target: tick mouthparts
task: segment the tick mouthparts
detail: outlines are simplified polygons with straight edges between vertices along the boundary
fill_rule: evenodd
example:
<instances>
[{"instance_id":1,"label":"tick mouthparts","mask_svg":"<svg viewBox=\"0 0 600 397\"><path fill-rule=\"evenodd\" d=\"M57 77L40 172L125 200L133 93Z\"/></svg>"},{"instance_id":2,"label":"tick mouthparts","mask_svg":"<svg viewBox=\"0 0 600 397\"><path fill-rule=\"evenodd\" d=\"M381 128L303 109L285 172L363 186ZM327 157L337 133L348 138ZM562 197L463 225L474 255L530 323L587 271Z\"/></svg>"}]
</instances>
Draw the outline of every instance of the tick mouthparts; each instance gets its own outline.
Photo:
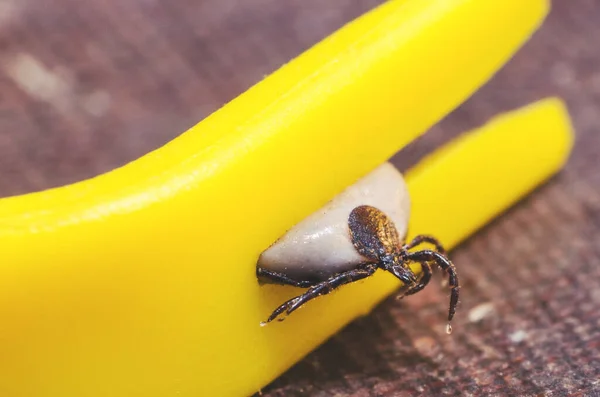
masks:
<instances>
[{"instance_id":1,"label":"tick mouthparts","mask_svg":"<svg viewBox=\"0 0 600 397\"><path fill-rule=\"evenodd\" d=\"M391 273L397 278L406 286L412 285L413 284L417 282L417 279L415 275L410 271L405 268L398 266L394 266L390 267L389 272Z\"/></svg>"}]
</instances>

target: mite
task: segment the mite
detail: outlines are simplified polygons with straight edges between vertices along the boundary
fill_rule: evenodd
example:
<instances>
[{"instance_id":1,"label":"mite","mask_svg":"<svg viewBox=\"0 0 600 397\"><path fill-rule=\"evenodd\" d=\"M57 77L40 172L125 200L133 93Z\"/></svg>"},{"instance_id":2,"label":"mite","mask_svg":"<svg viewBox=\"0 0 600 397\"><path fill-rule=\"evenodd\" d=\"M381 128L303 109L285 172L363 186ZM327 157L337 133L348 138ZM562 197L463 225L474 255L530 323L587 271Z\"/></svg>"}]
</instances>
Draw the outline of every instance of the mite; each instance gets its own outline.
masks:
<instances>
[{"instance_id":1,"label":"mite","mask_svg":"<svg viewBox=\"0 0 600 397\"><path fill-rule=\"evenodd\" d=\"M403 282L403 296L412 295L422 290L430 281L432 274L432 265L437 265L448 274L449 284L451 289L447 331L451 332L450 323L455 313L459 295L459 282L455 267L448 258L442 245L432 236L420 235L405 243L410 209L410 201L406 185L402 176L391 164L385 163L337 196L322 208L299 223L260 255L257 265L257 275L259 282L294 286L307 289L304 293L285 302L274 310L264 324L269 323L283 314L287 316L311 300L334 291L338 287L370 277L379 269L390 273ZM409 267L411 263L421 263L422 271L417 277ZM423 243L434 245L435 250L427 249L410 251Z\"/></svg>"}]
</instances>

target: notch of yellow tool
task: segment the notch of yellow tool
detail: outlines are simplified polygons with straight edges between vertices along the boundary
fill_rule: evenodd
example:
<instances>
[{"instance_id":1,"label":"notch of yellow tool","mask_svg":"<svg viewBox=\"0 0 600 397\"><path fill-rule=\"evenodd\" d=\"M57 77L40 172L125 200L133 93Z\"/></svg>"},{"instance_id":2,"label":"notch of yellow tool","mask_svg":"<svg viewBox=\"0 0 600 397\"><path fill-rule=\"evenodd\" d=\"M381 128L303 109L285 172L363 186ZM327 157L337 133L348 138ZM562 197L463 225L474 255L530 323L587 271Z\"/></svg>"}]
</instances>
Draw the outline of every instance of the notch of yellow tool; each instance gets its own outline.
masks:
<instances>
[{"instance_id":1,"label":"notch of yellow tool","mask_svg":"<svg viewBox=\"0 0 600 397\"><path fill-rule=\"evenodd\" d=\"M505 63L539 25L549 9L547 0L455 0L397 0L388 2L355 21L300 56L166 146L122 168L96 178L49 191L0 200L0 317L2 321L0 344L0 384L5 395L19 397L241 396L258 390L359 314L365 313L393 287L380 288L381 277L357 285L307 307L283 323L261 328L258 324L281 299L296 292L288 288L259 288L253 271L260 252L302 218L389 157L461 103ZM546 140L546 146L539 147L540 161L527 170L531 184L553 167L564 142ZM476 149L501 163L522 159L496 156L485 138ZM438 173L436 178L411 179L430 186L440 177L456 178L462 175ZM513 201L523 191L494 182L492 187L505 189ZM470 217L469 231L479 226L490 214ZM459 192L448 202L459 206L464 198ZM427 195L415 193L417 203ZM548 118L554 107L541 113ZM448 167L458 158L450 156ZM523 143L514 136L513 145Z\"/></svg>"}]
</instances>

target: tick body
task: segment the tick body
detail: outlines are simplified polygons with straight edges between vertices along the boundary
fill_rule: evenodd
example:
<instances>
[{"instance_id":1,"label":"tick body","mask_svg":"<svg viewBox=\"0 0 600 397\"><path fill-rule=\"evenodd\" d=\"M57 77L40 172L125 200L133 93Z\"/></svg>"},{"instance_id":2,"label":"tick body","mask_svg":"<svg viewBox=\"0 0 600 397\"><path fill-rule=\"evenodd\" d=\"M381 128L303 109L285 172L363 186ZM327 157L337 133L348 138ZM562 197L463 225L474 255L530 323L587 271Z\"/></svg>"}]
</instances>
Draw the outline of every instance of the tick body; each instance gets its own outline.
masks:
<instances>
[{"instance_id":1,"label":"tick body","mask_svg":"<svg viewBox=\"0 0 600 397\"><path fill-rule=\"evenodd\" d=\"M459 283L455 267L448 258L441 244L433 236L421 235L405 243L410 207L410 202L407 189L401 174L390 164L386 163L348 188L322 208L298 224L260 256L257 266L257 275L260 282L290 285L308 289L302 294L277 307L265 322L270 322L282 315L290 314L311 300L331 292L340 286L364 279L372 275L378 270L389 272L403 282L403 296L411 295L420 291L428 284L432 275L432 265L437 265L448 274L451 291L448 321L452 320L458 303ZM435 250L410 251L423 243L434 245ZM416 276L409 267L410 263L420 263L423 271Z\"/></svg>"}]
</instances>

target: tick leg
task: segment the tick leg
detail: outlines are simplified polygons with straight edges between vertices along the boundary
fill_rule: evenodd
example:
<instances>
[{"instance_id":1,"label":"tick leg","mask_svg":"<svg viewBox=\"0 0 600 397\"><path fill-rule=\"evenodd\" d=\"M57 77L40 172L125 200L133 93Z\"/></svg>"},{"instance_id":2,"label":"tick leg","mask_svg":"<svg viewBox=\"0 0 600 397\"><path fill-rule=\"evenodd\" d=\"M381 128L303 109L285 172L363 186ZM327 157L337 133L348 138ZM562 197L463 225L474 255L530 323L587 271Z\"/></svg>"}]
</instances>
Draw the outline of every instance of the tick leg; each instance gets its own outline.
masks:
<instances>
[{"instance_id":1,"label":"tick leg","mask_svg":"<svg viewBox=\"0 0 600 397\"><path fill-rule=\"evenodd\" d=\"M422 275L418 283L412 286L405 292L400 297L400 299L405 296L412 295L424 289L430 281L432 276L432 272L431 265L427 262L421 262L422 270Z\"/></svg>"},{"instance_id":2,"label":"tick leg","mask_svg":"<svg viewBox=\"0 0 600 397\"><path fill-rule=\"evenodd\" d=\"M441 253L442 255L446 255L446 251L443 246L439 241L439 240L432 236L428 235L419 235L414 237L412 241L404 246L403 249L409 250L423 243L428 243L434 245L437 251Z\"/></svg>"},{"instance_id":3,"label":"tick leg","mask_svg":"<svg viewBox=\"0 0 600 397\"><path fill-rule=\"evenodd\" d=\"M435 262L449 275L449 283L451 287L451 295L449 308L448 321L451 321L456 311L456 307L458 303L459 293L459 282L455 267L449 259L443 255L435 251L428 250L416 251L418 252L409 253L407 259L413 261L421 263L430 262Z\"/></svg>"},{"instance_id":4,"label":"tick leg","mask_svg":"<svg viewBox=\"0 0 600 397\"><path fill-rule=\"evenodd\" d=\"M307 281L300 281L292 279L285 275L281 273L268 270L261 268L257 268L256 274L259 282L263 279L267 279L271 281L276 284L289 285L301 288L307 288L316 284L315 282Z\"/></svg>"},{"instance_id":5,"label":"tick leg","mask_svg":"<svg viewBox=\"0 0 600 397\"><path fill-rule=\"evenodd\" d=\"M277 308L266 321L267 323L272 321L285 311L287 316L309 301L323 295L328 294L337 288L345 284L347 284L369 277L376 271L377 267L374 265L367 265L366 267L352 270L336 275L325 281L312 286L303 294L289 300L284 303Z\"/></svg>"}]
</instances>

